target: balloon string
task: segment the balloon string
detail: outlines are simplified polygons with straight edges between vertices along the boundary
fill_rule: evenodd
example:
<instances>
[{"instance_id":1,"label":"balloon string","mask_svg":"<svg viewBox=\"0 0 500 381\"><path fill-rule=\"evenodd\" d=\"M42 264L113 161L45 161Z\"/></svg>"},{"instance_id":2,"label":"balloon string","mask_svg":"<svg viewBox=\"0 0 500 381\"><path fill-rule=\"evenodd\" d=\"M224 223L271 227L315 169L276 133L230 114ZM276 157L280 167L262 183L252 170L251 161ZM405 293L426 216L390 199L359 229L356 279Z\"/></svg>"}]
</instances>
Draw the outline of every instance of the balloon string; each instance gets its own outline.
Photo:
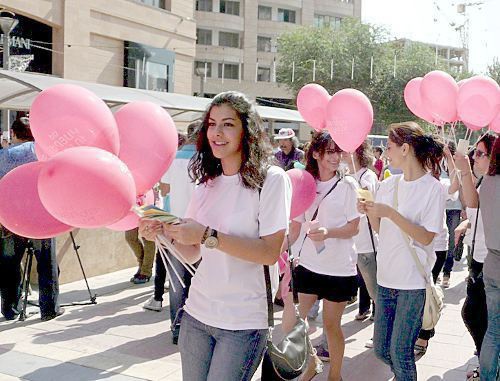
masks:
<instances>
[{"instance_id":1,"label":"balloon string","mask_svg":"<svg viewBox=\"0 0 500 381\"><path fill-rule=\"evenodd\" d=\"M354 172L353 175L357 173L356 167L352 151L350 154L350 156L352 161L353 169Z\"/></svg>"},{"instance_id":2,"label":"balloon string","mask_svg":"<svg viewBox=\"0 0 500 381\"><path fill-rule=\"evenodd\" d=\"M476 141L469 149L467 152L468 154L475 149L479 141L490 132L488 130L480 136ZM472 135L472 130L471 133Z\"/></svg>"}]
</instances>

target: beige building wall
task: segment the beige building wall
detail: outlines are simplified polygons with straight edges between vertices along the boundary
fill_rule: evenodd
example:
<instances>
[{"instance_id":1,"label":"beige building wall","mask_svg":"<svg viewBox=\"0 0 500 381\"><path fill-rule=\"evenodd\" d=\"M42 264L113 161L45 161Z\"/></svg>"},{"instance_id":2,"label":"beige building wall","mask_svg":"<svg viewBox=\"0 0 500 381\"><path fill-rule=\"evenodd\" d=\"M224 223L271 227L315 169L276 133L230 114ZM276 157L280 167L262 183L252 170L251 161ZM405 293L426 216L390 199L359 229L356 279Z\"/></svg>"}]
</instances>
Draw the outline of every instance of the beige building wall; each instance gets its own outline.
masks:
<instances>
[{"instance_id":1,"label":"beige building wall","mask_svg":"<svg viewBox=\"0 0 500 381\"><path fill-rule=\"evenodd\" d=\"M361 17L361 0L313 0L309 1L295 0L262 0L256 1L240 0L240 16L220 13L220 0L212 0L213 7L212 12L202 11L195 11L195 17L197 24L197 28L212 30L212 45L196 45L196 61L203 62L207 61L212 64L212 75L204 80L193 71L193 93L200 93L202 87L205 94L213 94L226 90L240 90L253 99L258 97L271 98L292 99L293 95L284 85L272 81L266 82L256 81L257 59L259 68L269 68L273 77L274 61L278 59L276 48L277 37L282 33L301 25L313 25L315 14L343 17ZM218 78L218 66L223 60L228 63L241 65L241 79L224 79ZM219 47L219 34L226 31L240 34L240 48ZM295 11L295 23L280 22L278 12L279 8ZM271 38L271 48L269 52L257 51L257 36ZM271 20L264 20L258 19L258 5L271 7Z\"/></svg>"},{"instance_id":2,"label":"beige building wall","mask_svg":"<svg viewBox=\"0 0 500 381\"><path fill-rule=\"evenodd\" d=\"M192 85L193 62L195 57L196 25L194 19L194 4L192 0L166 0L171 10L165 10L145 5L135 0L0 0L0 6L16 13L50 25L53 29L53 74L65 78L119 86L123 86L124 60L124 41L131 41L169 50L175 52L174 77L174 92L191 95ZM85 271L88 277L135 266L137 262L133 253L126 243L123 232L114 232L107 229L75 229L74 234ZM82 279L82 274L68 234L56 238L57 256L61 271L60 279L61 283Z\"/></svg>"}]
</instances>

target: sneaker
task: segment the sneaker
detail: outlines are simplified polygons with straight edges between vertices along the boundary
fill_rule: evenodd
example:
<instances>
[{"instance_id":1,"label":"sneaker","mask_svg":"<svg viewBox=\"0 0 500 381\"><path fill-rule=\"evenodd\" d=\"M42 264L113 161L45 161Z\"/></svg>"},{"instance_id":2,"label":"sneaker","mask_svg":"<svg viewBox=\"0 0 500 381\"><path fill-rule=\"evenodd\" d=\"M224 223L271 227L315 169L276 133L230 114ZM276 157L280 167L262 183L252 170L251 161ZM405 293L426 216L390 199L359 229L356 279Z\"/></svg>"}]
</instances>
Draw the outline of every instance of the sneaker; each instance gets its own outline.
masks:
<instances>
[{"instance_id":1,"label":"sneaker","mask_svg":"<svg viewBox=\"0 0 500 381\"><path fill-rule=\"evenodd\" d=\"M368 348L373 348L374 344L373 343L373 338L370 339L365 343L365 347Z\"/></svg>"},{"instance_id":2,"label":"sneaker","mask_svg":"<svg viewBox=\"0 0 500 381\"><path fill-rule=\"evenodd\" d=\"M369 317L370 313L370 311L369 309L365 311L361 313L362 312L358 313L355 317L355 320L362 321Z\"/></svg>"},{"instance_id":3,"label":"sneaker","mask_svg":"<svg viewBox=\"0 0 500 381\"><path fill-rule=\"evenodd\" d=\"M135 278L139 275L141 274L138 272L137 272L128 280L132 283L134 283Z\"/></svg>"},{"instance_id":4,"label":"sneaker","mask_svg":"<svg viewBox=\"0 0 500 381\"><path fill-rule=\"evenodd\" d=\"M321 360L325 362L330 362L329 351L323 347L324 346L320 344L320 345L314 347L314 348L316 351L317 357Z\"/></svg>"},{"instance_id":5,"label":"sneaker","mask_svg":"<svg viewBox=\"0 0 500 381\"><path fill-rule=\"evenodd\" d=\"M141 274L136 275L138 276L134 276L132 283L137 284L143 284L149 282L150 278L150 276L148 276Z\"/></svg>"},{"instance_id":6,"label":"sneaker","mask_svg":"<svg viewBox=\"0 0 500 381\"><path fill-rule=\"evenodd\" d=\"M449 288L450 284L450 275L444 275L441 283L441 287L444 288Z\"/></svg>"},{"instance_id":7,"label":"sneaker","mask_svg":"<svg viewBox=\"0 0 500 381\"><path fill-rule=\"evenodd\" d=\"M41 321L48 321L60 316L63 314L64 314L65 310L64 308L59 308L58 312L56 314L52 314L43 316L41 316Z\"/></svg>"},{"instance_id":8,"label":"sneaker","mask_svg":"<svg viewBox=\"0 0 500 381\"><path fill-rule=\"evenodd\" d=\"M148 310L160 312L162 309L162 301L158 301L154 299L154 296L153 296L149 298L143 306L143 309Z\"/></svg>"}]
</instances>

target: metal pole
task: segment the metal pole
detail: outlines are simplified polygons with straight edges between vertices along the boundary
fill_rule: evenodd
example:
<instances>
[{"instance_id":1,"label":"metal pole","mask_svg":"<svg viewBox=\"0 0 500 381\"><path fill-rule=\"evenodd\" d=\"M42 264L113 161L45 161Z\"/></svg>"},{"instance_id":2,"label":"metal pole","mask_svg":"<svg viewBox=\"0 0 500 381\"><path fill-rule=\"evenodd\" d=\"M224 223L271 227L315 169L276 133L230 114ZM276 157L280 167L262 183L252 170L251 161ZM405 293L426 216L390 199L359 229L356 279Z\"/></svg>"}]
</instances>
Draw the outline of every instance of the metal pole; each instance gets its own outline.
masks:
<instances>
[{"instance_id":1,"label":"metal pole","mask_svg":"<svg viewBox=\"0 0 500 381\"><path fill-rule=\"evenodd\" d=\"M204 97L204 85L205 79L204 81L204 76L200 76L200 90L199 97Z\"/></svg>"},{"instance_id":2,"label":"metal pole","mask_svg":"<svg viewBox=\"0 0 500 381\"><path fill-rule=\"evenodd\" d=\"M10 55L9 49L10 51L9 44L9 40L10 32L5 33L4 31L3 38L3 69L8 70L10 69L9 61ZM2 111L2 119L3 131L9 131L10 127L10 110L6 109Z\"/></svg>"}]
</instances>

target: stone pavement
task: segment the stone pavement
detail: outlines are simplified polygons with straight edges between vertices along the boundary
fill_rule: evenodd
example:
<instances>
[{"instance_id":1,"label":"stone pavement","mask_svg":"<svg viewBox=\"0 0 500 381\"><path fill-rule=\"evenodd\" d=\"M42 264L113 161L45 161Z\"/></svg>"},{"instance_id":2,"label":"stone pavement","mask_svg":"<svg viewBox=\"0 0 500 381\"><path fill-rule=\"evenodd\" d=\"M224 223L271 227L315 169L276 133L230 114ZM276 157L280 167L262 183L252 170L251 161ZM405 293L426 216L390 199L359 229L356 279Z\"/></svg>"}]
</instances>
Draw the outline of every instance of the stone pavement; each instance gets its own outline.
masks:
<instances>
[{"instance_id":1,"label":"stone pavement","mask_svg":"<svg viewBox=\"0 0 500 381\"><path fill-rule=\"evenodd\" d=\"M38 314L31 315L25 322L0 320L0 381L20 380L41 381L57 380L86 381L102 380L123 381L153 380L168 381L182 380L180 357L176 346L172 345L169 329L168 309L158 312L144 311L141 306L152 295L152 282L145 285L133 285L128 280L136 269L129 269L88 279L89 285L98 296L96 305L66 307L66 313L58 318L47 322L41 322ZM465 282L466 270L463 263L455 263L455 270L452 274L451 287L445 291L446 307L427 352L417 363L419 380L439 381L463 381L467 371L477 365L473 342L462 321L460 312L465 296ZM346 308L343 320L346 348L343 369L343 380L348 381L386 381L392 378L391 371L374 357L373 350L364 348L364 344L372 335L373 325L371 321L360 322L353 320L357 310L357 303ZM81 281L63 285L61 289L62 303L88 301L88 294L84 283ZM311 322L313 343L318 343L321 332L321 322ZM314 379L318 381L327 379L326 372ZM281 318L281 312L276 312L277 325ZM36 312L37 308L30 305L29 312ZM253 380L259 380L260 369ZM35 294L30 299L36 300Z\"/></svg>"}]
</instances>

